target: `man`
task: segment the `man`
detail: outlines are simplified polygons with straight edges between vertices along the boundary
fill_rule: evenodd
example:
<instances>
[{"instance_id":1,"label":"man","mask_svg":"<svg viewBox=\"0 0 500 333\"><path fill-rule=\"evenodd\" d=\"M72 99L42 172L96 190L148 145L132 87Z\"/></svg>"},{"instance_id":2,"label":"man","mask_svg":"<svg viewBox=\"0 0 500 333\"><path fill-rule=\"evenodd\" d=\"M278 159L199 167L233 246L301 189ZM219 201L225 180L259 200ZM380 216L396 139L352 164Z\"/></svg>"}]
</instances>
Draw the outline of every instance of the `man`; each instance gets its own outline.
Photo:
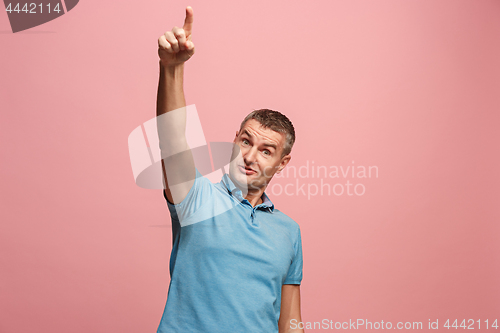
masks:
<instances>
[{"instance_id":1,"label":"man","mask_svg":"<svg viewBox=\"0 0 500 333\"><path fill-rule=\"evenodd\" d=\"M171 278L166 306L157 332L180 333L196 332L211 333L287 333L304 331L291 328L291 322L301 322L300 305L300 285L302 278L302 251L300 229L297 223L276 209L264 191L275 173L280 173L290 160L290 152L295 139L293 124L279 112L265 109L254 111L244 119L234 138L234 147L228 174L224 174L220 183L214 184L202 176L197 170L185 136L186 116L186 105L183 90L183 64L195 53L192 39L193 9L187 6L184 28L175 27L159 38L160 75L157 104L157 120L165 182L164 194L172 218L173 246L170 261Z\"/></svg>"}]
</instances>

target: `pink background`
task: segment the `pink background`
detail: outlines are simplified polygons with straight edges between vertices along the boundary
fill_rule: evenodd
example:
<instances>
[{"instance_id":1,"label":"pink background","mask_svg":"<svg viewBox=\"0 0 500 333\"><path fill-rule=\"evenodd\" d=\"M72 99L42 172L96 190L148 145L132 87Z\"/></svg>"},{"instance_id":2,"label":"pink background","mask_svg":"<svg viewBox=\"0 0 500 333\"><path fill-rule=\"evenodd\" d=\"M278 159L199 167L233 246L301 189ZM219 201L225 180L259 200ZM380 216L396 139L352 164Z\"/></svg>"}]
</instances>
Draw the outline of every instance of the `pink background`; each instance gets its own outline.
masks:
<instances>
[{"instance_id":1,"label":"pink background","mask_svg":"<svg viewBox=\"0 0 500 333\"><path fill-rule=\"evenodd\" d=\"M313 2L267 1L120 2L83 0L70 12L57 19L24 32L12 34L6 13L0 13L0 133L1 137L0 332L122 332L155 332L164 308L169 279L168 262L171 246L170 217L160 190L144 190L134 184L126 140L133 129L154 116L158 75L157 38L175 25L182 25L186 4L195 8L194 35L196 55L187 63L185 85L187 101L198 109L208 142L232 140L242 118L253 109L265 107L280 110L293 120L298 136L291 163L298 168L308 161L327 166L376 165L380 176L362 181L367 190L363 196L270 196L276 206L301 225L304 257L304 280L301 288L303 321L366 319L375 322L422 321L425 331L429 320L439 319L440 329L446 319L500 319L499 171L500 79L500 0L317 1Z\"/></svg>"}]
</instances>

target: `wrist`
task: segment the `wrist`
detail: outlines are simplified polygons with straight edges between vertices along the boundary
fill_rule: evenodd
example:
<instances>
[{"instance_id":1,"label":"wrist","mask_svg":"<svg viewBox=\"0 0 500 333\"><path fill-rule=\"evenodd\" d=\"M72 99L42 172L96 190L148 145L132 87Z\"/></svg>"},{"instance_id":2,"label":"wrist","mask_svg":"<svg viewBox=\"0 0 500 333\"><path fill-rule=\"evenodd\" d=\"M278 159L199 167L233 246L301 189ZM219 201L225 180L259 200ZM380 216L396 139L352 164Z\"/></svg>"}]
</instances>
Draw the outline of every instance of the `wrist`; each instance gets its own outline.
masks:
<instances>
[{"instance_id":1,"label":"wrist","mask_svg":"<svg viewBox=\"0 0 500 333\"><path fill-rule=\"evenodd\" d=\"M182 72L184 68L184 63L183 63L172 65L163 64L160 59L159 63L161 71L167 74L170 74L174 75Z\"/></svg>"}]
</instances>

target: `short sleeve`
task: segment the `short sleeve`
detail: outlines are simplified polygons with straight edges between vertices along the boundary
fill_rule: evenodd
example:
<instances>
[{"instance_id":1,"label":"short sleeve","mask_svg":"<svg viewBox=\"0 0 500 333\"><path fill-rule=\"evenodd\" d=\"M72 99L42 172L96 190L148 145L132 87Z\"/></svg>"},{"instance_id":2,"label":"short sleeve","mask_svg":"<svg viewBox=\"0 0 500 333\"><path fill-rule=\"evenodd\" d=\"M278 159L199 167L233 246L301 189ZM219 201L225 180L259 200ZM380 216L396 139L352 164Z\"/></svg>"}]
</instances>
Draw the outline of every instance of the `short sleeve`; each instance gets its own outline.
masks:
<instances>
[{"instance_id":1,"label":"short sleeve","mask_svg":"<svg viewBox=\"0 0 500 333\"><path fill-rule=\"evenodd\" d=\"M163 194L168 206L172 219L180 222L182 227L186 221L198 211L211 195L213 191L213 184L199 173L198 169L196 169L196 177L190 190L184 199L179 204L173 204L169 202L164 191Z\"/></svg>"},{"instance_id":2,"label":"short sleeve","mask_svg":"<svg viewBox=\"0 0 500 333\"><path fill-rule=\"evenodd\" d=\"M298 228L297 237L294 247L295 255L290 266L287 276L283 284L301 284L302 279L303 275L303 263L302 250L301 235L300 228Z\"/></svg>"}]
</instances>

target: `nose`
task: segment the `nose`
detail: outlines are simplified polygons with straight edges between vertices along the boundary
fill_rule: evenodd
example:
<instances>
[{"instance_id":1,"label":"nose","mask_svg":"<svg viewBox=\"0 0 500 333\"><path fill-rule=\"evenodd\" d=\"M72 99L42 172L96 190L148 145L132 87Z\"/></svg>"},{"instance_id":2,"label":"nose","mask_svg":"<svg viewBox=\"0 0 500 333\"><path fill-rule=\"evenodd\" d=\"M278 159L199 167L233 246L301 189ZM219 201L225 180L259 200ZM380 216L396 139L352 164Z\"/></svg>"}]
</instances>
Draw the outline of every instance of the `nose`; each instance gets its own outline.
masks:
<instances>
[{"instance_id":1,"label":"nose","mask_svg":"<svg viewBox=\"0 0 500 333\"><path fill-rule=\"evenodd\" d=\"M253 147L243 152L243 158L246 165L250 165L254 163L256 161L257 151L256 147Z\"/></svg>"}]
</instances>

